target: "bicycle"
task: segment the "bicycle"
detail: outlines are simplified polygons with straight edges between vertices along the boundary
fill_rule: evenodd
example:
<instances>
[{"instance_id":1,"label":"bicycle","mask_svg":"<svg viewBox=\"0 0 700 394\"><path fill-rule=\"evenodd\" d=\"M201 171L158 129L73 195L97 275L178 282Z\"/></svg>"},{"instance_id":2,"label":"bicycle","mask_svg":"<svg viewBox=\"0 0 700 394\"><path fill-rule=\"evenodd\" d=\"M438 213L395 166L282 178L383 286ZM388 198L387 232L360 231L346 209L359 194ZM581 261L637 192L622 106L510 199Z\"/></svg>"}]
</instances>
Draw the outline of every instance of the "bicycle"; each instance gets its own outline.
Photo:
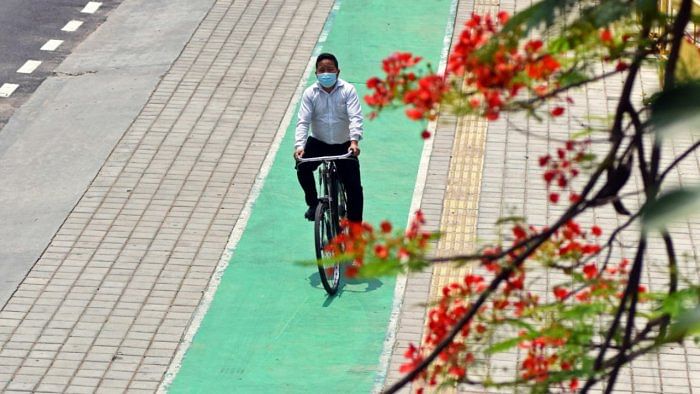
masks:
<instances>
[{"instance_id":1,"label":"bicycle","mask_svg":"<svg viewBox=\"0 0 700 394\"><path fill-rule=\"evenodd\" d=\"M335 161L351 158L352 152L337 156L327 156L304 159L298 159L299 163L322 161L318 171L319 175L319 197L314 219L314 239L317 261L333 255L324 249L340 231L340 220L346 215L346 196L343 184L339 179ZM330 297L335 295L339 287L341 265L339 261L330 266L318 265L319 275L324 288Z\"/></svg>"}]
</instances>

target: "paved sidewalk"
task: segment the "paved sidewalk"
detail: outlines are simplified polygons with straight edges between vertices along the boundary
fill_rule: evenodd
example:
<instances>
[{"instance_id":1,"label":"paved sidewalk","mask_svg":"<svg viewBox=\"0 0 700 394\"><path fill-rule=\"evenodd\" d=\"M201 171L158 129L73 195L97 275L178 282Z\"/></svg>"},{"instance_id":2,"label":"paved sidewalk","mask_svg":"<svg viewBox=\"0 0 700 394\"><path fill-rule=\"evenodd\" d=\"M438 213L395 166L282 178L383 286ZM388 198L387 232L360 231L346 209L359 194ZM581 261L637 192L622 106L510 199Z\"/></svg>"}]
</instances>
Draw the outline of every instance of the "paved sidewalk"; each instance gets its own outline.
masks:
<instances>
[{"instance_id":1,"label":"paved sidewalk","mask_svg":"<svg viewBox=\"0 0 700 394\"><path fill-rule=\"evenodd\" d=\"M520 115L505 116L499 121L487 124L468 117L457 123L451 116L440 116L430 169L435 177L428 180L423 207L433 228L449 232L436 245L435 253L439 255L464 253L473 250L475 240L487 242L497 236L494 224L499 217L516 214L526 216L531 223L541 227L563 213L563 207L548 204L537 158L556 149L559 145L546 138L564 140L580 129L579 120L589 117L601 119L614 111L613 104L621 91L622 79L612 79L585 88L573 95L575 104L563 119L541 123ZM686 347L666 346L657 353L638 359L619 376L616 392L645 393L700 393L700 347L689 342ZM425 304L436 299L436 295L447 281L460 279L467 271L437 266L431 271L409 277L388 383L392 383L399 377L398 368L404 361L402 355L408 342L420 343L425 323L417 316L425 316ZM687 255L680 268L683 274L697 282L699 273L700 220L696 217L671 228L679 255ZM649 262L643 282L652 289L665 285L667 274L664 267L665 251L661 239L652 239L648 251ZM463 19L473 12L494 14L500 10L512 11L529 6L530 1L461 1L458 17ZM515 351L487 360L493 378L512 379L519 354ZM700 183L700 158L697 152L680 166L671 183L693 185ZM621 220L610 207L603 207L580 221L586 228L598 223L604 230L619 224ZM654 68L644 69L633 99L638 101L658 90L658 74ZM554 296L545 290L566 279L542 270L536 270L542 279L532 290L547 300ZM692 142L689 137L678 137L665 145L664 158L686 149ZM483 388L463 386L458 392L483 393ZM444 206L440 209L432 204L430 196L438 199L444 195ZM635 240L637 229L623 233L623 239ZM640 202L630 198L625 203L631 207L639 206ZM617 249L613 257L626 257ZM456 28L456 33L461 29L461 21ZM443 162L449 158L449 166ZM448 180L442 179L448 173Z\"/></svg>"},{"instance_id":2,"label":"paved sidewalk","mask_svg":"<svg viewBox=\"0 0 700 394\"><path fill-rule=\"evenodd\" d=\"M210 0L125 0L109 13L109 18L83 42L54 70L50 63L43 64L53 71L0 131L0 254L0 305L4 305L18 285L38 259L93 180L115 146L140 112L158 83L168 70L214 2ZM75 7L73 16L79 19L80 7ZM106 9L116 6L116 2L110 2ZM33 40L37 50L41 42ZM0 105L4 105L6 98L0 98Z\"/></svg>"},{"instance_id":3,"label":"paved sidewalk","mask_svg":"<svg viewBox=\"0 0 700 394\"><path fill-rule=\"evenodd\" d=\"M158 387L215 267L310 56L331 5L330 0L308 1L246 1L220 0L215 3L177 59L48 246L0 314L0 391L86 392L107 391L152 392Z\"/></svg>"}]
</instances>

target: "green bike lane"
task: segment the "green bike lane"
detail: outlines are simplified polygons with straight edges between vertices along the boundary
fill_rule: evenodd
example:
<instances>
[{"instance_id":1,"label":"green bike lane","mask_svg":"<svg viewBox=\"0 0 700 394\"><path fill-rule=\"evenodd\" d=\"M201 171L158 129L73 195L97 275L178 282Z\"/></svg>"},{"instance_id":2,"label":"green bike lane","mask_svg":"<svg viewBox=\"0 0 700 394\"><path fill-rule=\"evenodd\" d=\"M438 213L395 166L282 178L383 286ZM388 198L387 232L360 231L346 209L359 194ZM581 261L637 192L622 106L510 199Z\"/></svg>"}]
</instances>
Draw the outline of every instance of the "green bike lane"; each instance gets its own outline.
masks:
<instances>
[{"instance_id":1,"label":"green bike lane","mask_svg":"<svg viewBox=\"0 0 700 394\"><path fill-rule=\"evenodd\" d=\"M312 224L303 219L303 195L297 183L291 156L296 116L293 116L260 193L255 202L248 222L217 288L215 295L168 391L173 393L214 392L318 392L363 393L371 391L377 371L392 307L395 282L393 278L345 281L338 295L332 299L326 296L315 268L294 263L314 258ZM380 73L381 59L397 50L414 52L437 66L450 13L451 0L342 0L326 23L327 39L315 50L335 53L339 60L342 78L355 84L361 97L368 93L363 81ZM365 204L365 220L376 223L385 218L402 225L408 216L422 148L416 124L407 120L401 111L388 111L372 122L366 119L361 159ZM311 73L308 84L316 80Z\"/></svg>"}]
</instances>

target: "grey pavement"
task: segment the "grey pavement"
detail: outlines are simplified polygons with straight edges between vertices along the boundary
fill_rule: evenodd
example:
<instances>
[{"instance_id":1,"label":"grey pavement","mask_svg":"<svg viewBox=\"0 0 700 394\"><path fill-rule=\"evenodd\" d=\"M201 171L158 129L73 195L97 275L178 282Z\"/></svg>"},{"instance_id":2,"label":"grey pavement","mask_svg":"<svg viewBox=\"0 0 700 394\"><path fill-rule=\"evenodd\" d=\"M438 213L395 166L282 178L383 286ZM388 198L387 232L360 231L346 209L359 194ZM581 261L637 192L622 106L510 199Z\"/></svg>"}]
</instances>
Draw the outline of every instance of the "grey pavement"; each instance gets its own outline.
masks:
<instances>
[{"instance_id":1,"label":"grey pavement","mask_svg":"<svg viewBox=\"0 0 700 394\"><path fill-rule=\"evenodd\" d=\"M0 304L4 304L39 257L93 179L123 133L136 118L157 84L179 54L213 1L165 0L127 0L110 15L109 20L75 50L40 87L0 132L0 215L3 219L0 228Z\"/></svg>"},{"instance_id":2,"label":"grey pavement","mask_svg":"<svg viewBox=\"0 0 700 394\"><path fill-rule=\"evenodd\" d=\"M56 208L55 219L64 213L65 220L53 222L57 228L48 245L0 312L0 391L87 392L152 392L157 389L178 347L215 269L308 62L333 2L329 0L218 0L213 2L125 0L105 24L81 46L86 58L68 57L59 70L61 77L48 81L21 111L13 138L0 149L27 166L42 164L49 174L28 182L15 174L11 191L29 184L37 187L57 176L56 188L77 172L75 184L65 190L44 189L34 194L17 221L30 214L39 219L42 203L61 197L66 205ZM111 40L122 28L143 36L102 45L93 40ZM53 160L62 148L83 164L72 166L66 156ZM84 98L64 108L69 91ZM59 125L65 133L54 136L45 129ZM41 148L26 145L37 139L49 139ZM43 155L25 160L23 156L37 150ZM34 138L26 139L18 132L26 133L33 128ZM42 111L54 114L38 121ZM85 146L93 141L104 148ZM166 9L174 13L168 16L161 14ZM175 35L181 44L169 40ZM63 164L63 171L51 169ZM32 245L25 245L27 256Z\"/></svg>"},{"instance_id":3,"label":"grey pavement","mask_svg":"<svg viewBox=\"0 0 700 394\"><path fill-rule=\"evenodd\" d=\"M13 112L23 104L47 76L51 76L55 68L80 43L96 29L123 0L102 0L97 12L89 13L81 12L89 0L2 0L0 4L0 86L6 83L19 85L10 97L0 99L0 129L5 125ZM33 72L28 74L18 73L17 70L28 60L42 61L41 65ZM77 20L83 22L77 30L69 32L60 30L71 20ZM58 40L62 41L58 47L50 51L40 49L49 40Z\"/></svg>"}]
</instances>

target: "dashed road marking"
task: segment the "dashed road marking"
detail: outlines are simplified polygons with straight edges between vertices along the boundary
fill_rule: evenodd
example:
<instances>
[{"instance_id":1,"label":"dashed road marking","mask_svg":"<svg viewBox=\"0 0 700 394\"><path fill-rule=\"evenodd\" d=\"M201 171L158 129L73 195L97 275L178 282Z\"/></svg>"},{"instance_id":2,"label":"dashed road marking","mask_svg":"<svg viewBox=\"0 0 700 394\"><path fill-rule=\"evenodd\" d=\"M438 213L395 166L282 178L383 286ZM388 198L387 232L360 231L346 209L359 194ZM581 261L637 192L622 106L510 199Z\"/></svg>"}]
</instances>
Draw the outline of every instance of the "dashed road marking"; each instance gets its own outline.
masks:
<instances>
[{"instance_id":1,"label":"dashed road marking","mask_svg":"<svg viewBox=\"0 0 700 394\"><path fill-rule=\"evenodd\" d=\"M0 98L6 98L11 96L12 94L19 86L18 84L4 83L0 88Z\"/></svg>"},{"instance_id":2,"label":"dashed road marking","mask_svg":"<svg viewBox=\"0 0 700 394\"><path fill-rule=\"evenodd\" d=\"M33 72L42 62L41 61L33 60L29 60L17 70L18 73L29 74Z\"/></svg>"},{"instance_id":3,"label":"dashed road marking","mask_svg":"<svg viewBox=\"0 0 700 394\"><path fill-rule=\"evenodd\" d=\"M40 49L44 51L53 51L57 49L63 42L63 40L49 39Z\"/></svg>"},{"instance_id":4,"label":"dashed road marking","mask_svg":"<svg viewBox=\"0 0 700 394\"><path fill-rule=\"evenodd\" d=\"M82 21L74 20L70 20L61 30L63 31L72 32L77 30L83 23Z\"/></svg>"},{"instance_id":5,"label":"dashed road marking","mask_svg":"<svg viewBox=\"0 0 700 394\"><path fill-rule=\"evenodd\" d=\"M101 7L102 3L98 2L91 1L87 3L87 4L81 11L81 13L86 13L91 14L95 12Z\"/></svg>"}]
</instances>

